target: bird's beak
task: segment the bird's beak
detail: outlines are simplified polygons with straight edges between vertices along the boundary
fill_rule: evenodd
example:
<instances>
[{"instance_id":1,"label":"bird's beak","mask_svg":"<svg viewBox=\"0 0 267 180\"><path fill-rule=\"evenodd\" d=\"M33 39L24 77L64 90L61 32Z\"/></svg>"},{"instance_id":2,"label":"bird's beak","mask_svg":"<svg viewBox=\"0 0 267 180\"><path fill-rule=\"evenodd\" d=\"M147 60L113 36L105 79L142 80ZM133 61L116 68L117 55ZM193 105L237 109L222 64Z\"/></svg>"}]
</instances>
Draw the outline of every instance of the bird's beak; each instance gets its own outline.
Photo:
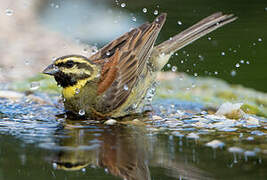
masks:
<instances>
[{"instance_id":1,"label":"bird's beak","mask_svg":"<svg viewBox=\"0 0 267 180\"><path fill-rule=\"evenodd\" d=\"M59 69L53 64L50 65L42 71L43 74L52 75L52 76L59 72Z\"/></svg>"}]
</instances>

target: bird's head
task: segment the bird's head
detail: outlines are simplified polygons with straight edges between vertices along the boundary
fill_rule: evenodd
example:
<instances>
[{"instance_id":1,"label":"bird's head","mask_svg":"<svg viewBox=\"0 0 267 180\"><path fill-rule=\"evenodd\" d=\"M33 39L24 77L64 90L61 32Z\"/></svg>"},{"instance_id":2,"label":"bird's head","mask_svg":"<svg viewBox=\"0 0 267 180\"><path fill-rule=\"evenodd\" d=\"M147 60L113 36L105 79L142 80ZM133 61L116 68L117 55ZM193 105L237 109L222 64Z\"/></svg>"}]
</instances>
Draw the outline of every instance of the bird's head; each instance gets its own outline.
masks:
<instances>
[{"instance_id":1,"label":"bird's head","mask_svg":"<svg viewBox=\"0 0 267 180\"><path fill-rule=\"evenodd\" d=\"M96 79L99 73L99 71L97 65L92 62L85 57L77 55L72 55L68 56L64 56L57 59L50 65L46 68L43 71L44 74L53 75L58 84L64 88L70 87L74 87L82 83L80 82L85 82L82 84L84 84L89 81Z\"/></svg>"}]
</instances>

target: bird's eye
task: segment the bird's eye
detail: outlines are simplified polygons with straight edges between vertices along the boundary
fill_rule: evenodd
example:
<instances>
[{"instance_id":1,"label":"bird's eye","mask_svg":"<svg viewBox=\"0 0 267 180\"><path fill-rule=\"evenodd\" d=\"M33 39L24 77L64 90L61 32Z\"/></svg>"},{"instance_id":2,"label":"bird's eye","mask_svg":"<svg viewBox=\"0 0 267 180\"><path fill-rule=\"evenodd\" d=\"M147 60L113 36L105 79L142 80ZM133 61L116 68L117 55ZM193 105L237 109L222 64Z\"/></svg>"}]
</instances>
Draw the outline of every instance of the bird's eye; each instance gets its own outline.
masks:
<instances>
[{"instance_id":1,"label":"bird's eye","mask_svg":"<svg viewBox=\"0 0 267 180\"><path fill-rule=\"evenodd\" d=\"M67 61L65 64L66 67L68 68L72 68L74 66L74 62L72 61Z\"/></svg>"}]
</instances>

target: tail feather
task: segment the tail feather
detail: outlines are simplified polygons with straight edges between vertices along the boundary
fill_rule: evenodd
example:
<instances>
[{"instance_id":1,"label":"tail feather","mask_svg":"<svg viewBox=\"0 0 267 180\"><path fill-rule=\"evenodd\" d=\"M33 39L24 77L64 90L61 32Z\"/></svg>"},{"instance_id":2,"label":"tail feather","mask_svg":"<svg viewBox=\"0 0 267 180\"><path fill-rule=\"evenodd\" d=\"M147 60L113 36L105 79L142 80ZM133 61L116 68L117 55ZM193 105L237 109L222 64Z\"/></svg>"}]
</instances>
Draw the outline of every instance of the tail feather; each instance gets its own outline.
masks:
<instances>
[{"instance_id":1,"label":"tail feather","mask_svg":"<svg viewBox=\"0 0 267 180\"><path fill-rule=\"evenodd\" d=\"M154 62L157 64L162 67L159 67L160 69L165 65L172 54L182 48L196 40L224 25L229 23L237 19L233 14L225 15L220 12L217 12L207 17L200 21L196 24L178 34L172 38L162 43L155 47L154 47L152 55L152 59L158 59L155 57L158 57L163 54L167 56L168 58L164 58L158 60L164 61L166 62Z\"/></svg>"}]
</instances>

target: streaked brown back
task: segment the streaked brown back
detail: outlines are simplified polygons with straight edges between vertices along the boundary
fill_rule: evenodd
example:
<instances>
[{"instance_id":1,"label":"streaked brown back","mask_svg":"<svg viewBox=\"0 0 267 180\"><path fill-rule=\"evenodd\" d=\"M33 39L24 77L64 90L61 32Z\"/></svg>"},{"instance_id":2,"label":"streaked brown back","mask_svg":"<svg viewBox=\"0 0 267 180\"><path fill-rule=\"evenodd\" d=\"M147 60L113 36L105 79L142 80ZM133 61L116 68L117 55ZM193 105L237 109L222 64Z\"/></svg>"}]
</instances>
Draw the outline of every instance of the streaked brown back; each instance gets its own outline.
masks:
<instances>
[{"instance_id":1,"label":"streaked brown back","mask_svg":"<svg viewBox=\"0 0 267 180\"><path fill-rule=\"evenodd\" d=\"M154 22L150 23L146 23L137 28L134 29L115 40L110 43L104 47L96 54L89 58L89 59L94 61L95 63L102 64L101 80L100 80L98 88L98 93L99 95L104 93L108 109L115 109L125 102L135 84L136 84L138 75L140 75L144 69L147 60L151 53L153 48L159 32L164 24L166 18L166 14L162 14L156 18Z\"/></svg>"}]
</instances>

